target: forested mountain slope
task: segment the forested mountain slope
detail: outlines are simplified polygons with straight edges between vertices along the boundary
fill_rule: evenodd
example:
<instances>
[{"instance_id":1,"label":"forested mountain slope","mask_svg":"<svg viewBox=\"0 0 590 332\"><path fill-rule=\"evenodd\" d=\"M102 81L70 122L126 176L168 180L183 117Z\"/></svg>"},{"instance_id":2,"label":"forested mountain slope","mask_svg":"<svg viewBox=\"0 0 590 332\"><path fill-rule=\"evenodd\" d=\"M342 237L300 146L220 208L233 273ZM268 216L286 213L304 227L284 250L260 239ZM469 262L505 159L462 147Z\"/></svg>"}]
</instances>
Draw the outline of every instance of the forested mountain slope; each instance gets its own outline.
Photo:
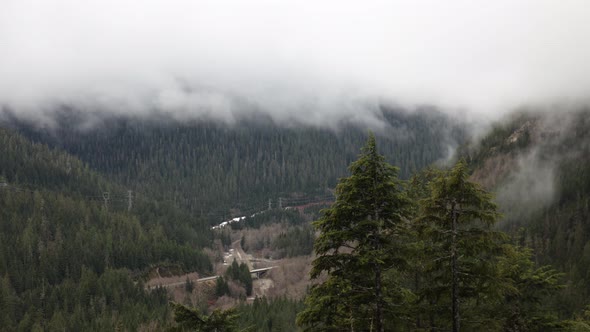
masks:
<instances>
[{"instance_id":1,"label":"forested mountain slope","mask_svg":"<svg viewBox=\"0 0 590 332\"><path fill-rule=\"evenodd\" d=\"M16 132L0 128L0 331L60 330L113 330L120 328L135 330L142 324L160 324L169 320L166 292L145 293L140 276L152 266L163 263L176 265L182 270L210 273L211 263L201 250L212 239L196 219L177 211L172 205L145 197L134 202L135 206L128 211L128 203L118 204L116 193L124 191L119 185L104 178L74 156L31 142ZM109 191L114 195L106 208L101 196L102 191Z\"/></svg>"},{"instance_id":2,"label":"forested mountain slope","mask_svg":"<svg viewBox=\"0 0 590 332\"><path fill-rule=\"evenodd\" d=\"M175 266L178 271L197 271L204 275L211 273L211 263L201 250L213 241L208 222L218 223L227 215L268 200L269 196L322 193L331 188L357 154L367 135L367 128L344 122L334 129L276 124L270 118L258 115L240 119L232 125L208 121L178 122L160 114L152 118L94 117L91 126L85 114L68 111L56 114L56 126L46 127L4 116L0 128L0 327L9 330L113 330L120 328L135 330L143 326L161 328L171 321L165 292L143 292L142 277L146 271L163 264ZM448 149L464 138L465 130L440 113L429 111L412 113L384 110L380 116L385 126L376 132L388 159L400 165L404 176L447 155ZM134 192L131 207L127 195L128 189ZM106 204L103 195L106 191L110 194Z\"/></svg>"},{"instance_id":3,"label":"forested mountain slope","mask_svg":"<svg viewBox=\"0 0 590 332\"><path fill-rule=\"evenodd\" d=\"M539 264L551 264L566 273L567 286L557 300L565 312L579 310L590 295L590 111L586 109L552 112L517 113L494 127L478 146L463 149L462 153L471 163L473 170L472 178L497 193L497 200L504 214L502 227L510 232L513 236L534 249L535 258Z\"/></svg>"},{"instance_id":4,"label":"forested mountain slope","mask_svg":"<svg viewBox=\"0 0 590 332\"><path fill-rule=\"evenodd\" d=\"M13 121L9 123L35 141L61 148L85 161L93 168L140 192L146 192L155 197L173 200L196 214L210 217L211 222L218 222L233 208L245 208L255 205L265 205L268 199L295 193L325 192L327 188L333 188L338 178L344 176L348 165L356 156L367 135L368 127L342 121L334 129L274 123L270 117L258 114L241 117L232 124L201 120L179 122L159 113L148 118L120 117L98 117L90 126L85 115L71 111L64 111L57 116L57 128L39 128L27 123ZM389 161L401 167L401 176L407 178L412 172L447 156L451 148L464 140L466 130L447 116L434 110L411 112L383 108L378 116L384 127L375 129L383 152Z\"/></svg>"}]
</instances>

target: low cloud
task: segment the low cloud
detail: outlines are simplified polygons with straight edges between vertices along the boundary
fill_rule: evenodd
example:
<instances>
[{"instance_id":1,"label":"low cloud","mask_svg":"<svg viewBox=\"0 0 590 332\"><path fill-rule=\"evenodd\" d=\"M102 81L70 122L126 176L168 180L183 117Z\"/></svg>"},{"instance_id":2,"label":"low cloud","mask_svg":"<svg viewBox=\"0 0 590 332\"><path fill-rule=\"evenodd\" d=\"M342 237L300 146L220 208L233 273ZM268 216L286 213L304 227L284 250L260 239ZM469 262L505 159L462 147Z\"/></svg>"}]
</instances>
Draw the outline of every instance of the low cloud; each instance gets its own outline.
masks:
<instances>
[{"instance_id":1,"label":"low cloud","mask_svg":"<svg viewBox=\"0 0 590 332\"><path fill-rule=\"evenodd\" d=\"M554 102L586 102L590 83L590 14L585 1L517 1L501 0L484 4L457 0L441 2L436 0L347 2L329 1L303 3L299 1L170 0L78 1L9 0L0 5L0 105L24 117L41 117L64 105L91 112L111 112L117 114L149 114L156 110L170 113L177 118L211 118L230 122L243 112L262 111L279 121L321 124L347 119L376 123L375 105L387 100L411 109L424 104L434 105L466 117L491 118L520 105Z\"/></svg>"},{"instance_id":2,"label":"low cloud","mask_svg":"<svg viewBox=\"0 0 590 332\"><path fill-rule=\"evenodd\" d=\"M518 115L528 118L507 140L504 144L517 144L524 139L529 141L529 146L517 153L506 153L498 156L499 163L495 170L500 182L496 187L496 197L499 204L508 221L517 223L550 206L556 202L572 184L561 183L564 178L564 172L569 172L572 165L585 162L590 146L585 138L588 125L589 109L563 106L559 108L541 108L537 113L525 115Z\"/></svg>"},{"instance_id":3,"label":"low cloud","mask_svg":"<svg viewBox=\"0 0 590 332\"><path fill-rule=\"evenodd\" d=\"M512 220L528 216L542 208L550 205L554 200L556 191L555 176L557 164L555 160L546 159L540 156L539 148L534 148L525 154L518 157L514 170L500 187L497 192L497 200L503 211Z\"/></svg>"}]
</instances>

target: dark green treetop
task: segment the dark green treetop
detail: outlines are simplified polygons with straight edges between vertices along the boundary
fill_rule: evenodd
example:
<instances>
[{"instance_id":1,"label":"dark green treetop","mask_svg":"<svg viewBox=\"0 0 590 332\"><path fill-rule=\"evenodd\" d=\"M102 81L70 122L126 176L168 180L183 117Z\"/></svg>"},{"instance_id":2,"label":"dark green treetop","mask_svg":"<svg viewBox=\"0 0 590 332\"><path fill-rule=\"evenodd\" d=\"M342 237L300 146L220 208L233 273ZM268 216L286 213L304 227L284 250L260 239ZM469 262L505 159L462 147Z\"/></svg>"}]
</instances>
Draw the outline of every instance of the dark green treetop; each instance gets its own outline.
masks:
<instances>
[{"instance_id":1,"label":"dark green treetop","mask_svg":"<svg viewBox=\"0 0 590 332\"><path fill-rule=\"evenodd\" d=\"M317 256L313 263L311 278L318 279L323 273L327 275L326 281L313 287L306 302L307 308L298 316L298 323L310 330L337 330L346 327L363 330L371 326L377 331L383 331L387 320L396 316L396 308L393 304L403 300L402 290L397 286L384 283L387 270L405 267L406 262L404 249L399 239L405 232L407 221L406 215L409 202L402 191L396 168L387 163L382 155L378 154L374 135L370 134L368 141L357 161L353 162L349 168L351 175L340 180L336 190L336 201L331 208L324 210L322 218L313 224L320 233L315 244L315 252Z\"/></svg>"}]
</instances>

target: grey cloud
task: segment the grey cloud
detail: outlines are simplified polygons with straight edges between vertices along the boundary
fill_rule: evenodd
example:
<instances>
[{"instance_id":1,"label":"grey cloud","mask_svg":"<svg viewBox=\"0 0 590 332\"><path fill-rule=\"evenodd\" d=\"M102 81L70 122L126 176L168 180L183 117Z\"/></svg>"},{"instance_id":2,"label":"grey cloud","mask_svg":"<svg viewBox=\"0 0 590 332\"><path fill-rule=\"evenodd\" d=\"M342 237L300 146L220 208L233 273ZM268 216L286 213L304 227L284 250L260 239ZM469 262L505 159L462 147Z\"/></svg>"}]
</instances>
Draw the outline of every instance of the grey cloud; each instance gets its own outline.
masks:
<instances>
[{"instance_id":1,"label":"grey cloud","mask_svg":"<svg viewBox=\"0 0 590 332\"><path fill-rule=\"evenodd\" d=\"M516 164L516 170L509 176L504 185L499 188L497 192L497 199L504 213L511 219L521 218L527 216L552 203L555 196L555 172L557 164L555 160L547 160L540 157L538 148L536 148L519 157Z\"/></svg>"},{"instance_id":2,"label":"grey cloud","mask_svg":"<svg viewBox=\"0 0 590 332\"><path fill-rule=\"evenodd\" d=\"M576 163L583 162L588 153L589 147L585 131L588 123L589 109L585 108L580 108L575 105L561 105L557 108L549 106L537 108L537 113L528 115L529 120L506 140L506 144L513 144L526 136L530 143L530 147L516 154L506 155L502 160L509 165L510 173L502 180L497 189L497 200L508 221L517 222L521 219L529 217L554 203L564 190L563 177L566 165Z\"/></svg>"},{"instance_id":3,"label":"grey cloud","mask_svg":"<svg viewBox=\"0 0 590 332\"><path fill-rule=\"evenodd\" d=\"M322 2L205 0L201 1L161 0L134 1L9 0L0 6L0 103L24 116L46 115L56 105L71 105L81 109L104 110L115 113L147 114L157 108L179 118L205 117L230 121L245 109L263 110L278 120L317 124L350 118L378 125L373 106L385 98L410 108L424 104L432 104L473 117L491 117L520 105L562 101L586 102L590 85L590 14L584 1L501 0L492 2L419 0L411 1Z\"/></svg>"}]
</instances>

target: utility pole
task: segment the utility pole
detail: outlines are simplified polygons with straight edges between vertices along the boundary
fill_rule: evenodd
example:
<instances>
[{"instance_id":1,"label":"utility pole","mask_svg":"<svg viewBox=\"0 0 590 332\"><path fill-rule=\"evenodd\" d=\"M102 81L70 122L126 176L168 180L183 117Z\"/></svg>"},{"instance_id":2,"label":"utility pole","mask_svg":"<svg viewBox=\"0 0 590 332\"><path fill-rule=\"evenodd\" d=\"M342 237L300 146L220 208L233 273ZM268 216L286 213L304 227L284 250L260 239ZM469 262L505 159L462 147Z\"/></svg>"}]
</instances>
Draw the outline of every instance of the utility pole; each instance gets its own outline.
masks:
<instances>
[{"instance_id":1,"label":"utility pole","mask_svg":"<svg viewBox=\"0 0 590 332\"><path fill-rule=\"evenodd\" d=\"M105 209L109 210L108 209L108 204L110 197L110 193L108 192L103 192L102 197L103 197Z\"/></svg>"},{"instance_id":2,"label":"utility pole","mask_svg":"<svg viewBox=\"0 0 590 332\"><path fill-rule=\"evenodd\" d=\"M127 194L128 202L128 212L130 212L132 208L133 201L133 197L132 195L133 191L132 190L128 190Z\"/></svg>"}]
</instances>

